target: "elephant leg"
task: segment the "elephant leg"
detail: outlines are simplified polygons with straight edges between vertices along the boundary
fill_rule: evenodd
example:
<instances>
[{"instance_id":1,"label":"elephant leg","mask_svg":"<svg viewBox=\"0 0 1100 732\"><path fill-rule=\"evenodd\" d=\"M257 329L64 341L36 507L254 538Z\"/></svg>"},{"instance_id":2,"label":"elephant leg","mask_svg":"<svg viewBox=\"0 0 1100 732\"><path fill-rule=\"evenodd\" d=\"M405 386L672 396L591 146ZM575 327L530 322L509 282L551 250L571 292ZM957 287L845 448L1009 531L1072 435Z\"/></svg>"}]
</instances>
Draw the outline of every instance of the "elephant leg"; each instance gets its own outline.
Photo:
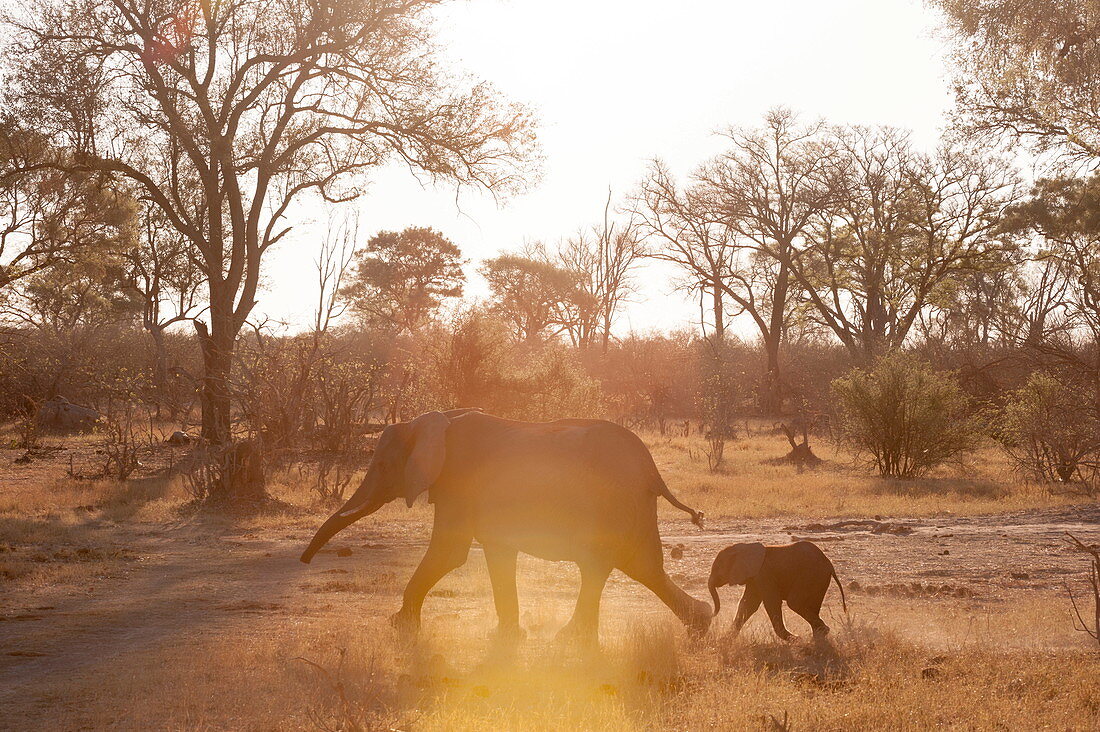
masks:
<instances>
[{"instance_id":1,"label":"elephant leg","mask_svg":"<svg viewBox=\"0 0 1100 732\"><path fill-rule=\"evenodd\" d=\"M498 617L498 632L504 636L521 636L522 632L519 625L519 610L516 580L518 550L494 544L483 544L484 552L493 590L494 601Z\"/></svg>"},{"instance_id":2,"label":"elephant leg","mask_svg":"<svg viewBox=\"0 0 1100 732\"><path fill-rule=\"evenodd\" d=\"M791 640L796 637L787 630L784 625L782 614L782 601L777 593L773 592L766 592L763 596L763 604L768 615L774 630L778 637L785 641Z\"/></svg>"},{"instance_id":3,"label":"elephant leg","mask_svg":"<svg viewBox=\"0 0 1100 732\"><path fill-rule=\"evenodd\" d=\"M574 613L571 619L559 633L559 638L568 639L576 639L584 643L597 642L598 636L599 606L602 592L611 571L611 566L595 562L579 563L581 575L581 585Z\"/></svg>"},{"instance_id":4,"label":"elephant leg","mask_svg":"<svg viewBox=\"0 0 1100 732\"><path fill-rule=\"evenodd\" d=\"M401 609L391 618L395 625L415 629L419 627L421 610L425 596L442 577L465 563L473 537L433 533L428 549L409 581L405 589Z\"/></svg>"},{"instance_id":5,"label":"elephant leg","mask_svg":"<svg viewBox=\"0 0 1100 732\"><path fill-rule=\"evenodd\" d=\"M655 593L692 632L703 634L709 627L713 612L709 604L697 600L686 593L669 578L664 569L662 552L659 544L654 552L647 551L638 553L630 562L620 567L625 574L639 582Z\"/></svg>"},{"instance_id":6,"label":"elephant leg","mask_svg":"<svg viewBox=\"0 0 1100 732\"><path fill-rule=\"evenodd\" d=\"M806 620L811 626L814 637L819 638L829 635L830 629L823 621L820 616L821 599L816 599L799 598L797 599L788 599L787 603L791 610Z\"/></svg>"},{"instance_id":7,"label":"elephant leg","mask_svg":"<svg viewBox=\"0 0 1100 732\"><path fill-rule=\"evenodd\" d=\"M733 626L734 635L738 634L743 626L759 608L762 600L761 596L757 589L753 585L749 584L745 588L739 603Z\"/></svg>"}]
</instances>

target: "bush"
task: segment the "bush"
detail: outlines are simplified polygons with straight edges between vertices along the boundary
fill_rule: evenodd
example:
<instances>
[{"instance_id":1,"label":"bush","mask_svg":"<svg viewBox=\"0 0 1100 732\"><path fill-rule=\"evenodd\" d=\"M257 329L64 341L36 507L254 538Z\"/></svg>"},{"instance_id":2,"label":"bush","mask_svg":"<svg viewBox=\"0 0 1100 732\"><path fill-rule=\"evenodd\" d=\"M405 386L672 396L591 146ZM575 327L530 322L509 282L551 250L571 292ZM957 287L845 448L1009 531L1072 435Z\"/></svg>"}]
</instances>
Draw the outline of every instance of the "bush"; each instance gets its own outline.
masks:
<instances>
[{"instance_id":1,"label":"bush","mask_svg":"<svg viewBox=\"0 0 1100 732\"><path fill-rule=\"evenodd\" d=\"M490 314L480 311L459 314L439 336L432 359L426 406L431 408L478 407L502 417L530 420L548 420L571 417L600 417L604 412L598 382L585 372L576 352L557 342L536 343L514 342L510 337L507 326Z\"/></svg>"},{"instance_id":2,"label":"bush","mask_svg":"<svg viewBox=\"0 0 1100 732\"><path fill-rule=\"evenodd\" d=\"M633 333L610 344L606 353L589 352L583 355L588 372L598 379L609 417L630 428L645 426L655 427L663 436L674 420L686 420L697 416L695 364L698 350L695 335L682 331L668 335L657 334L639 335Z\"/></svg>"},{"instance_id":3,"label":"bush","mask_svg":"<svg viewBox=\"0 0 1100 732\"><path fill-rule=\"evenodd\" d=\"M723 463L725 442L736 437L735 418L747 411L748 401L744 386L748 380L743 370L737 370L737 359L741 344L723 340L700 342L699 366L700 372L699 397L699 409L707 441L706 452L709 470L716 473Z\"/></svg>"},{"instance_id":4,"label":"bush","mask_svg":"<svg viewBox=\"0 0 1100 732\"><path fill-rule=\"evenodd\" d=\"M1023 387L1011 392L1001 412L996 436L1021 472L1033 479L1045 482L1079 484L1086 493L1094 494L1100 481L1100 425L1094 403L1082 397L1083 390L1047 374L1036 373L1031 375Z\"/></svg>"},{"instance_id":5,"label":"bush","mask_svg":"<svg viewBox=\"0 0 1100 732\"><path fill-rule=\"evenodd\" d=\"M328 451L343 451L348 440L361 433L378 405L382 366L369 354L360 354L336 335L325 333L282 337L266 336L241 342L235 376L235 395L243 425L250 434L261 436L268 449L309 446Z\"/></svg>"},{"instance_id":6,"label":"bush","mask_svg":"<svg viewBox=\"0 0 1100 732\"><path fill-rule=\"evenodd\" d=\"M897 354L880 358L868 369L855 369L834 381L832 387L840 407L840 438L860 454L865 455L883 476L908 478L921 476L930 470L975 448L981 435L977 420L968 414L967 398L953 377L933 370L930 366L910 356Z\"/></svg>"}]
</instances>

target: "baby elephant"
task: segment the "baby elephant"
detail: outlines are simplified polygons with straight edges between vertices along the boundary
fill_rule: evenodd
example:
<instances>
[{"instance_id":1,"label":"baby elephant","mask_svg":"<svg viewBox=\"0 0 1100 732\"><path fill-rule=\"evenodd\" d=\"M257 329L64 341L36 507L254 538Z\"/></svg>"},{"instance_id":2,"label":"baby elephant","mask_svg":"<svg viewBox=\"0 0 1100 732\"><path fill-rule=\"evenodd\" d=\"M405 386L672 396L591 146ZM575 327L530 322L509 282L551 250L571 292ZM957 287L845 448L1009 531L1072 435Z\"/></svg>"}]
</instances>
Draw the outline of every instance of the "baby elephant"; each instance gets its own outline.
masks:
<instances>
[{"instance_id":1,"label":"baby elephant","mask_svg":"<svg viewBox=\"0 0 1100 732\"><path fill-rule=\"evenodd\" d=\"M830 629L820 618L819 612L831 578L836 581L846 613L844 592L831 562L815 544L807 541L799 541L788 545L766 546L761 543L741 543L723 549L714 560L708 584L714 603L716 616L721 606L717 588L726 585L746 585L734 622L734 632L738 633L743 625L763 603L776 634L784 641L795 637L784 627L781 605L783 601L796 613L810 623L815 637L823 637Z\"/></svg>"}]
</instances>

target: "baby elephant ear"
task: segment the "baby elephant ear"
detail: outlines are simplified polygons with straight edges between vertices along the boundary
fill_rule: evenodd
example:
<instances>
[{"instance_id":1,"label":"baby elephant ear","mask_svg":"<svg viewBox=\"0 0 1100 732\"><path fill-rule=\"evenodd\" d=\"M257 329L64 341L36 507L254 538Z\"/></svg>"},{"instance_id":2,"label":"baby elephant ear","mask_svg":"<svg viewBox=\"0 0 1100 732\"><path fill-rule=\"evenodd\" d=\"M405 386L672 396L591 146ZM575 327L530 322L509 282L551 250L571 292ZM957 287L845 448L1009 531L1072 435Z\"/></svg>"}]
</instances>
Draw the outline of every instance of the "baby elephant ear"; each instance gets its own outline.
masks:
<instances>
[{"instance_id":1,"label":"baby elephant ear","mask_svg":"<svg viewBox=\"0 0 1100 732\"><path fill-rule=\"evenodd\" d=\"M760 542L739 544L735 546L734 555L729 564L729 584L743 584L758 575L765 557L765 546Z\"/></svg>"},{"instance_id":2,"label":"baby elephant ear","mask_svg":"<svg viewBox=\"0 0 1100 732\"><path fill-rule=\"evenodd\" d=\"M444 414L437 411L423 414L415 419L409 424L412 431L412 446L406 464L404 478L406 503L410 508L418 495L428 489L438 478L442 470L446 456L445 434L451 420Z\"/></svg>"}]
</instances>

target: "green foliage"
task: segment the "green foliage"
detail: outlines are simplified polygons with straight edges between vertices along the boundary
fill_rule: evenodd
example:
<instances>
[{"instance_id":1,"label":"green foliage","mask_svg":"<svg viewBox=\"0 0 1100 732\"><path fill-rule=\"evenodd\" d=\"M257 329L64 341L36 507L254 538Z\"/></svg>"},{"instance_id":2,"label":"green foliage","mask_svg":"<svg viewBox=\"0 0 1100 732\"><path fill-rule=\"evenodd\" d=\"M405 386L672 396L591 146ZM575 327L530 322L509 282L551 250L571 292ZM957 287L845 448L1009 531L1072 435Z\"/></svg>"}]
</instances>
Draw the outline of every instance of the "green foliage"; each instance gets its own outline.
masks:
<instances>
[{"instance_id":1,"label":"green foliage","mask_svg":"<svg viewBox=\"0 0 1100 732\"><path fill-rule=\"evenodd\" d=\"M517 337L532 343L566 330L570 323L570 312L591 307L590 298L580 285L580 274L555 264L530 257L511 254L502 254L485 262L480 271L487 281L492 293L491 310L511 326Z\"/></svg>"},{"instance_id":2,"label":"green foliage","mask_svg":"<svg viewBox=\"0 0 1100 732\"><path fill-rule=\"evenodd\" d=\"M1075 483L1085 487L1086 492L1092 492L1097 482L1097 467L1100 463L1100 426L1095 403L1082 397L1083 391L1078 385L1066 383L1050 374L1033 373L1022 388L1011 393L1000 411L996 436L1021 471L1030 478L1046 482Z\"/></svg>"},{"instance_id":3,"label":"green foliage","mask_svg":"<svg viewBox=\"0 0 1100 732\"><path fill-rule=\"evenodd\" d=\"M981 432L978 420L968 413L968 400L954 378L908 355L894 354L878 358L868 369L855 369L834 381L832 387L838 403L841 418L840 427L842 439L861 454L867 457L883 476L904 478L919 477L932 469L977 447Z\"/></svg>"},{"instance_id":4,"label":"green foliage","mask_svg":"<svg viewBox=\"0 0 1100 732\"><path fill-rule=\"evenodd\" d=\"M364 250L356 254L354 271L347 286L340 293L367 323L402 330L412 330L423 325L438 312L445 300L461 297L465 281L460 248L434 229L423 227L409 227L400 232L383 231L370 238Z\"/></svg>"},{"instance_id":5,"label":"green foliage","mask_svg":"<svg viewBox=\"0 0 1100 732\"><path fill-rule=\"evenodd\" d=\"M73 164L71 152L55 147L40 131L29 129L9 114L0 114L0 304L12 297L11 288L27 278L38 275L57 265L79 266L84 262L97 261L109 251L124 249L131 245L135 233L136 205L124 189L106 175L67 168Z\"/></svg>"},{"instance_id":6,"label":"green foliage","mask_svg":"<svg viewBox=\"0 0 1100 732\"><path fill-rule=\"evenodd\" d=\"M981 0L930 0L941 12L948 29L956 41L954 62L960 74L955 86L961 121L977 132L1005 133L1013 137L1029 139L1040 151L1049 151L1087 161L1100 157L1100 116L1096 103L1096 80L1100 73L1100 47L1094 41L1100 29L1095 0Z\"/></svg>"}]
</instances>

